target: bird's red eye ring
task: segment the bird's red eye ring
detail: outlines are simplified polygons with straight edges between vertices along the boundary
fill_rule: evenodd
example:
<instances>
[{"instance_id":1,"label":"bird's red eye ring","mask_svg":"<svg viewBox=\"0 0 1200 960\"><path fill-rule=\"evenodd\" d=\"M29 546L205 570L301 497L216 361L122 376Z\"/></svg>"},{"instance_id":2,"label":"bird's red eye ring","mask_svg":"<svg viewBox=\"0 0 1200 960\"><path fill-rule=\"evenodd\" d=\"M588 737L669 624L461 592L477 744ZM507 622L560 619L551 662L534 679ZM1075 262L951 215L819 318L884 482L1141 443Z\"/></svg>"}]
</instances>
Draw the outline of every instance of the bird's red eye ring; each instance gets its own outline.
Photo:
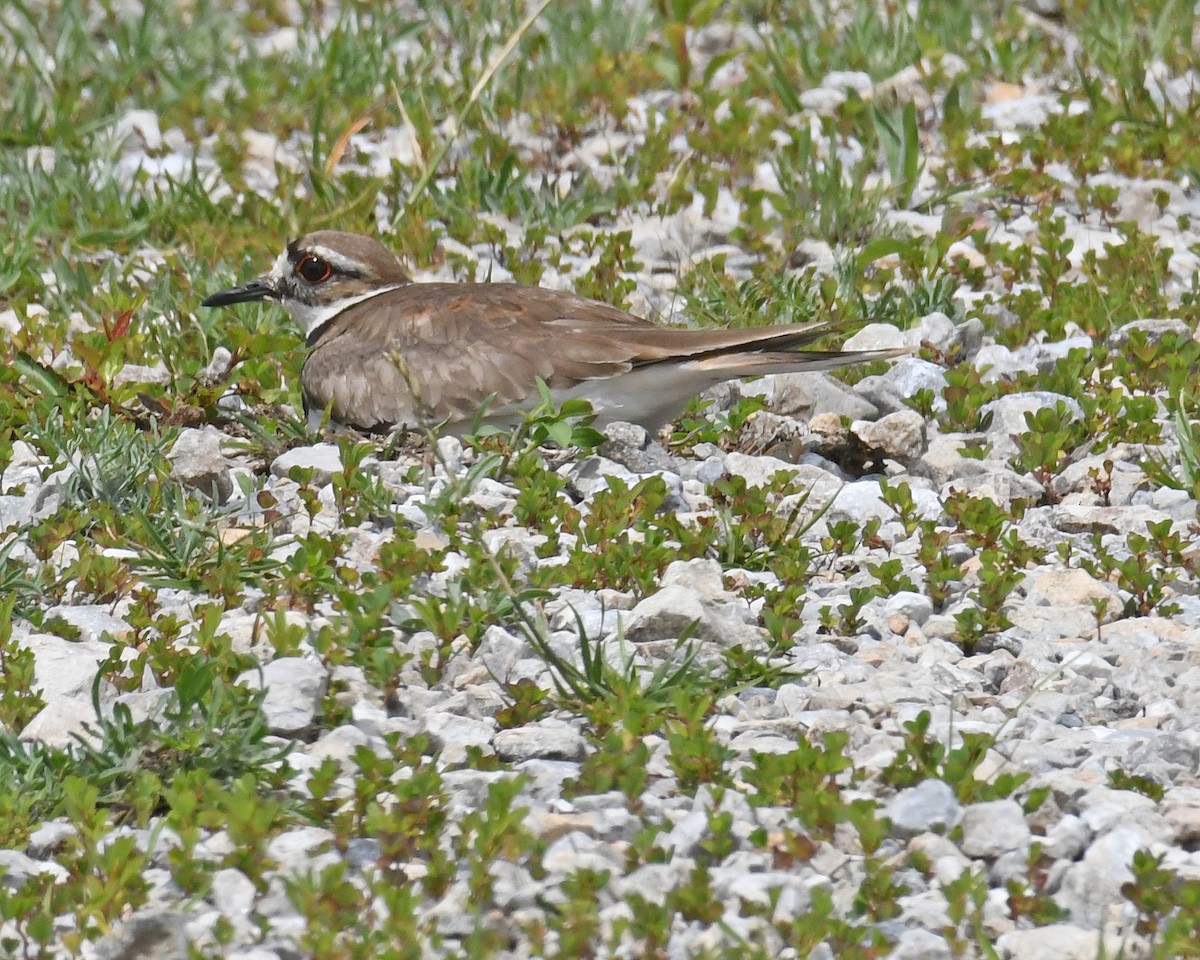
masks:
<instances>
[{"instance_id":1,"label":"bird's red eye ring","mask_svg":"<svg viewBox=\"0 0 1200 960\"><path fill-rule=\"evenodd\" d=\"M320 283L329 278L332 272L332 267L329 262L319 257L310 254L303 257L296 265L294 274L309 283Z\"/></svg>"}]
</instances>

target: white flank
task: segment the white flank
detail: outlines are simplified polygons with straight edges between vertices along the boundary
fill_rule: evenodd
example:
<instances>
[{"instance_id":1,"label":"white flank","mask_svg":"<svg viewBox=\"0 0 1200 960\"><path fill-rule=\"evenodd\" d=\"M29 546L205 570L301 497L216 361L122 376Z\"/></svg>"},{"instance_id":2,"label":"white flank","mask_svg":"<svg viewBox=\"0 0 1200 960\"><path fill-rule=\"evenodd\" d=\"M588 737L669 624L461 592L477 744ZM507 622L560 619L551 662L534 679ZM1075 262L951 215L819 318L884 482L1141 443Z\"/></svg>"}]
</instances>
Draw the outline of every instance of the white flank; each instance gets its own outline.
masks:
<instances>
[{"instance_id":1,"label":"white flank","mask_svg":"<svg viewBox=\"0 0 1200 960\"><path fill-rule=\"evenodd\" d=\"M303 331L306 339L311 339L315 333L343 311L357 304L398 288L405 284L391 284L359 295L343 298L327 304L310 305L289 299L284 300L283 304L295 322Z\"/></svg>"}]
</instances>

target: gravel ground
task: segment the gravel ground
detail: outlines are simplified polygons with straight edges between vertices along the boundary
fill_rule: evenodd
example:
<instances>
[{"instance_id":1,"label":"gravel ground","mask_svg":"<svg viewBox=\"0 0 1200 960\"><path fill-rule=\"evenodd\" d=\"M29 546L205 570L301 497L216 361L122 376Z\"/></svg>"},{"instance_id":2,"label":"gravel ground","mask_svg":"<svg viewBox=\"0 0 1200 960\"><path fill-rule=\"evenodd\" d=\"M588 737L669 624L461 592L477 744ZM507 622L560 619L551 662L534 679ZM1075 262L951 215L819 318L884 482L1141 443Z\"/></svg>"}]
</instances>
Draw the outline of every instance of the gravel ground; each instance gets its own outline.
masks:
<instances>
[{"instance_id":1,"label":"gravel ground","mask_svg":"<svg viewBox=\"0 0 1200 960\"><path fill-rule=\"evenodd\" d=\"M759 396L766 408L715 439L680 446L618 424L594 453L549 450L533 461L583 522L554 536L525 503L531 484L455 438L347 463L336 438L299 443L266 461L248 452L228 420L182 428L168 453L172 478L193 491L229 542L263 529L266 561L314 565L313 537L341 545L328 564L348 586L391 572L403 541L439 557L387 604L372 640L400 657L384 683L355 658L329 653L358 629L340 593L280 610L268 586L248 584L234 604L200 590L159 585L155 617L177 619L180 655L220 635L234 654L257 658L236 683L265 692L266 745L289 747L275 797L308 800L327 773L328 817L305 813L277 819L247 863L236 828L204 820L187 836L162 811L103 827L101 847L131 837L147 888L137 904L100 925L64 907L43 946L9 913L0 925L3 956L184 957L187 951L246 960L394 954L369 938L403 910L380 892L379 878L413 894L411 956L582 956L1015 957L1026 960L1163 955L1128 886L1154 886L1134 857L1148 852L1175 891L1200 881L1200 619L1193 551L1198 501L1146 472L1150 455L1178 474L1186 449L1166 394L1129 383L1159 440L1078 443L1052 471L1037 468L1021 438L1093 422L1075 394L1030 385L1069 357L1194 337L1185 319L1148 315L1096 337L1077 324L1012 343L998 334L1019 318L970 314L985 295L1009 289L984 244L1042 250L1041 210L992 204L980 183L959 205L980 224L948 250L987 275L953 293L958 316L928 311L907 329L874 322L850 337L848 348L910 347L912 354L850 384L827 374L778 376L715 391L714 414ZM43 708L15 733L25 742L67 748L118 704L157 723L173 701L150 669L136 685L110 683L111 655L133 661L148 642L135 594L78 602L71 590L12 627L19 649L32 651ZM1132 221L1167 254L1164 297L1180 305L1193 288L1200 236L1200 193L1194 183L1052 167L1039 171L1077 188L1111 187L1113 217L1077 203L1056 206L1064 283L1082 282L1092 261L1128 239L1113 224ZM745 276L764 253L741 244L746 204L724 189L669 216L620 215L642 269L631 274L633 310L683 320L679 268L721 256L731 277ZM678 690L713 694L691 743L720 755L706 776L681 761L680 726L601 721L562 685L593 654L651 685L655 669L687 660ZM64 575L81 567L78 543L42 558L19 534L63 509L98 469L17 439L0 481L0 526L17 533L6 559ZM508 142L553 170L612 177L645 140L638 118L681 108L675 91L634 95L626 121L600 124L567 150L509 120ZM113 128L118 174L145 185L191 163L226 192L211 145L161 128L153 111L132 110ZM1034 78L1019 89L992 89L974 136L982 146L1093 108ZM11 891L40 875L64 883L77 867L78 820L64 814L0 855L0 876ZM941 111L945 89L929 92L913 68L882 80L842 73L801 92L797 126L837 110L851 92ZM934 244L949 216L934 177L945 143L931 137L909 207L883 206L886 225ZM652 586L593 570L501 609L545 571L640 539ZM302 895L303 879L336 877L359 899L358 947L319 945L315 931L346 923ZM390 813L417 802L398 787L435 770L428 821L413 813L411 852L369 816L339 821L332 811L373 800ZM654 477L663 502L597 547L585 537L605 498ZM493 593L485 621L445 639L429 612L475 597L487 556L500 557L512 591ZM373 175L411 154L403 125L354 134L341 173ZM279 169L302 164L306 147L255 130L246 189L272 195ZM786 525L775 539L727 511L720 491L743 480ZM736 74L744 31L712 25L691 37L696 51L727 58L709 81ZM1004 386L967 430L952 428L964 370ZM693 549L683 534L725 524L758 532L758 550ZM445 242L483 278L511 278L494 245ZM834 248L813 238L793 257L795 271L835 276ZM768 620L770 597L800 586L796 618L782 643ZM1192 97L1198 75L1166 76L1150 67L1146 75L1164 101ZM351 473L388 502L387 510L347 510L344 487ZM567 287L596 260L567 254L541 280ZM367 753L396 760L391 797L363 772ZM509 709L524 688L549 697L529 718ZM816 917L849 917L861 932L840 942ZM519 248L525 225L492 213L493 225ZM211 880L192 888L181 877L179 850ZM875 838L848 813L860 801L874 811ZM463 277L447 265L417 272L419 280ZM152 383L156 369L129 366L120 376ZM668 683L658 708L683 717ZM759 175L769 196L778 174L765 160ZM821 817L816 795L833 797L838 812ZM588 916L595 925L572 931L570 916ZM645 933L660 909L661 941ZM246 407L231 391L219 409ZM738 683L732 664L756 664ZM287 29L255 42L287 43ZM1198 950L1195 933L1171 942Z\"/></svg>"}]
</instances>

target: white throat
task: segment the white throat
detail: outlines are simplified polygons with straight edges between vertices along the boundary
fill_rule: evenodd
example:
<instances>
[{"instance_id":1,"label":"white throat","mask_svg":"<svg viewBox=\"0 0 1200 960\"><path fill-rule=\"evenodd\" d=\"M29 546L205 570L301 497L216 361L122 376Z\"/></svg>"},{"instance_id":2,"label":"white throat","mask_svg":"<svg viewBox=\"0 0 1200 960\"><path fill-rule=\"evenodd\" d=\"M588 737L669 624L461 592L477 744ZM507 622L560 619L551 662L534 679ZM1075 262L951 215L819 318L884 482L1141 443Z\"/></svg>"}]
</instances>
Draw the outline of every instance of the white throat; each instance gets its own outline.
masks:
<instances>
[{"instance_id":1,"label":"white throat","mask_svg":"<svg viewBox=\"0 0 1200 960\"><path fill-rule=\"evenodd\" d=\"M311 340L315 334L340 313L352 306L403 286L403 284L391 284L355 296L347 297L323 305L311 305L288 299L283 303L295 322L302 330L306 340Z\"/></svg>"}]
</instances>

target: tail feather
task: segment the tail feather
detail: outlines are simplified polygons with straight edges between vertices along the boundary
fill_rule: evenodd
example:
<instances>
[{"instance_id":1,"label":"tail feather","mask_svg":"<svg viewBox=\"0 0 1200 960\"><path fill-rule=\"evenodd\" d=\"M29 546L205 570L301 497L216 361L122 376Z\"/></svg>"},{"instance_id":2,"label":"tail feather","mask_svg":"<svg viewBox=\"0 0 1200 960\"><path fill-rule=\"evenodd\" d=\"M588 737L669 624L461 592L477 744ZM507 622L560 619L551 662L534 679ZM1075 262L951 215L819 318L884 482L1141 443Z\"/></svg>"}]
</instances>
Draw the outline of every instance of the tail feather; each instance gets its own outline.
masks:
<instances>
[{"instance_id":1,"label":"tail feather","mask_svg":"<svg viewBox=\"0 0 1200 960\"><path fill-rule=\"evenodd\" d=\"M853 351L836 350L830 351L719 352L696 358L690 365L692 369L718 374L722 379L778 373L809 372L833 369L844 366L907 355L911 352L908 348Z\"/></svg>"}]
</instances>

